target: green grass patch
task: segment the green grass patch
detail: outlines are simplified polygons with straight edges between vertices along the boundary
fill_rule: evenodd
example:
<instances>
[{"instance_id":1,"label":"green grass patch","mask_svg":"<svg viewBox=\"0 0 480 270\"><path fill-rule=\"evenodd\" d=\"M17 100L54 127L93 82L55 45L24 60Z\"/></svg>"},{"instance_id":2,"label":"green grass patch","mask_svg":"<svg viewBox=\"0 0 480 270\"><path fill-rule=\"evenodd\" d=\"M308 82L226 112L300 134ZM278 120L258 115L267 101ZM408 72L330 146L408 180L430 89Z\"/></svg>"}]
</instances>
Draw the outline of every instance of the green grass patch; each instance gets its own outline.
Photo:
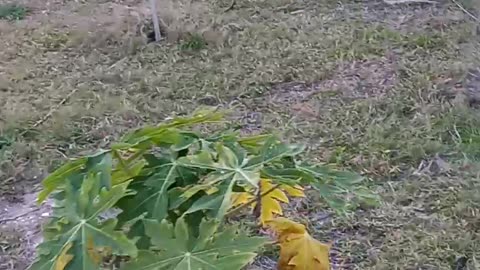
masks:
<instances>
[{"instance_id":1,"label":"green grass patch","mask_svg":"<svg viewBox=\"0 0 480 270\"><path fill-rule=\"evenodd\" d=\"M28 12L27 8L23 6L15 4L0 4L0 19L9 20L21 20L25 18Z\"/></svg>"},{"instance_id":2,"label":"green grass patch","mask_svg":"<svg viewBox=\"0 0 480 270\"><path fill-rule=\"evenodd\" d=\"M181 42L180 47L183 50L189 50L196 51L207 48L207 43L203 36L199 34L193 33L194 34L190 34Z\"/></svg>"}]
</instances>

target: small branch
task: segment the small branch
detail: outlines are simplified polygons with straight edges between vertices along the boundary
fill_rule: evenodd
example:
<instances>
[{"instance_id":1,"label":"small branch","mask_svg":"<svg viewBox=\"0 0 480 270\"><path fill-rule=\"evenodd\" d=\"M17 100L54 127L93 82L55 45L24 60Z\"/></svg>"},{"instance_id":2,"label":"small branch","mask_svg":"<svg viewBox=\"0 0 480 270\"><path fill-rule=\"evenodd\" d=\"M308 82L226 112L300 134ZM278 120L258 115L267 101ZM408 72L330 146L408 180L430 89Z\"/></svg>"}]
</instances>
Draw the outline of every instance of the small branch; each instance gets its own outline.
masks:
<instances>
[{"instance_id":1,"label":"small branch","mask_svg":"<svg viewBox=\"0 0 480 270\"><path fill-rule=\"evenodd\" d=\"M259 196L260 197L256 196L252 199L246 203L237 207L226 213L226 216L229 216L234 214L238 212L247 207L255 202L260 198L265 196L272 192L281 186L281 184L277 184Z\"/></svg>"},{"instance_id":2,"label":"small branch","mask_svg":"<svg viewBox=\"0 0 480 270\"><path fill-rule=\"evenodd\" d=\"M156 5L156 0L150 0L150 2L152 17L153 25L154 27L155 41L158 42L162 39L161 35L158 16Z\"/></svg>"},{"instance_id":3,"label":"small branch","mask_svg":"<svg viewBox=\"0 0 480 270\"><path fill-rule=\"evenodd\" d=\"M452 2L456 4L460 9L472 19L476 22L479 23L480 23L480 19L470 12L465 8L457 1L456 0L452 0Z\"/></svg>"}]
</instances>

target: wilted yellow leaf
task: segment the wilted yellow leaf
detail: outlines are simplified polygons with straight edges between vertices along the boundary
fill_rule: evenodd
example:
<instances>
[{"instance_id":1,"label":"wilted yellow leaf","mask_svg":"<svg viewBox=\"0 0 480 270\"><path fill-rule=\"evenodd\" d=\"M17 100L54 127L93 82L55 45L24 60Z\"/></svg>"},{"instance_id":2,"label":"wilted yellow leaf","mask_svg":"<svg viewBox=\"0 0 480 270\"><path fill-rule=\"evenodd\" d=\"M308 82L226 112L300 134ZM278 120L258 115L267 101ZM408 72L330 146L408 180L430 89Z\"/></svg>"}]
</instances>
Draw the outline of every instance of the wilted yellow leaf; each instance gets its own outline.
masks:
<instances>
[{"instance_id":1,"label":"wilted yellow leaf","mask_svg":"<svg viewBox=\"0 0 480 270\"><path fill-rule=\"evenodd\" d=\"M278 269L281 270L330 270L329 255L330 245L324 244L313 238L309 235L304 225L295 222L285 218L280 217L269 221L266 223L278 234L278 242L281 248Z\"/></svg>"},{"instance_id":2,"label":"wilted yellow leaf","mask_svg":"<svg viewBox=\"0 0 480 270\"><path fill-rule=\"evenodd\" d=\"M235 207L248 203L253 197L253 195L247 192L237 192L232 195L232 202L231 207Z\"/></svg>"},{"instance_id":3,"label":"wilted yellow leaf","mask_svg":"<svg viewBox=\"0 0 480 270\"><path fill-rule=\"evenodd\" d=\"M72 246L72 243L70 243L66 245L61 252L58 257L55 264L55 270L64 270L65 268L68 264L73 258L73 255L67 254L67 253Z\"/></svg>"},{"instance_id":4,"label":"wilted yellow leaf","mask_svg":"<svg viewBox=\"0 0 480 270\"><path fill-rule=\"evenodd\" d=\"M281 185L280 188L286 192L289 195L293 197L305 197L305 195L302 187L298 185L293 186L285 185Z\"/></svg>"},{"instance_id":5,"label":"wilted yellow leaf","mask_svg":"<svg viewBox=\"0 0 480 270\"><path fill-rule=\"evenodd\" d=\"M287 194L293 197L304 197L303 188L299 186L294 186L282 185L272 191L275 186L270 179L261 179L260 184L261 194L263 194L261 198L260 220L263 225L268 221L274 218L275 215L283 215L282 207L281 206L281 202L288 204L289 200L286 194ZM232 197L232 208L250 202L254 197L253 193L247 192L242 192L240 193L235 193ZM253 210L256 206L257 202L253 202L251 206Z\"/></svg>"}]
</instances>

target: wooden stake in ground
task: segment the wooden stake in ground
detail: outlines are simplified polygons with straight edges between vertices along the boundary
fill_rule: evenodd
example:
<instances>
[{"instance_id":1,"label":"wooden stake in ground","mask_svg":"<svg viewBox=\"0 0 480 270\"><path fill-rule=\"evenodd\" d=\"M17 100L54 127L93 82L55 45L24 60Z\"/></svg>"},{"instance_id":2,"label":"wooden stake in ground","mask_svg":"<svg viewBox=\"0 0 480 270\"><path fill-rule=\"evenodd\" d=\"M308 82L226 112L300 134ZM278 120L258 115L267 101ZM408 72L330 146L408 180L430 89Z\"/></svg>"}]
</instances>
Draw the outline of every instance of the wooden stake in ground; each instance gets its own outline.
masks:
<instances>
[{"instance_id":1,"label":"wooden stake in ground","mask_svg":"<svg viewBox=\"0 0 480 270\"><path fill-rule=\"evenodd\" d=\"M156 5L156 0L150 0L151 11L152 13L152 18L154 29L155 37L155 41L158 42L162 39L161 35L157 10Z\"/></svg>"}]
</instances>

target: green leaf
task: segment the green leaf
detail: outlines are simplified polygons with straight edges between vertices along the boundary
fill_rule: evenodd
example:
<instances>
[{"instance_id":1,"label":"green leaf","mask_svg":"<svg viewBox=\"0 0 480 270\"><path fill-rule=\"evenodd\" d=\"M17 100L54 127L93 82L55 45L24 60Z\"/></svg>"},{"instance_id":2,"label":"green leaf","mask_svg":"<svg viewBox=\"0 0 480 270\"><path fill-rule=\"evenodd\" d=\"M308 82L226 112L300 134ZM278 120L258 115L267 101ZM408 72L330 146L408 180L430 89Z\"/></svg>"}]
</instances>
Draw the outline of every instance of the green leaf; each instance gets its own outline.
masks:
<instances>
[{"instance_id":1,"label":"green leaf","mask_svg":"<svg viewBox=\"0 0 480 270\"><path fill-rule=\"evenodd\" d=\"M85 165L88 157L85 157L74 160L68 162L52 173L46 178L42 181L43 189L38 196L37 203L41 203L56 189L65 181L65 179L75 173L79 172Z\"/></svg>"},{"instance_id":2,"label":"green leaf","mask_svg":"<svg viewBox=\"0 0 480 270\"><path fill-rule=\"evenodd\" d=\"M288 167L286 168L266 167L261 170L261 176L264 178L270 179L277 183L281 183L289 185L304 184L309 184L315 181L315 177L296 168L290 168Z\"/></svg>"},{"instance_id":3,"label":"green leaf","mask_svg":"<svg viewBox=\"0 0 480 270\"><path fill-rule=\"evenodd\" d=\"M302 164L297 166L298 169L302 171L310 174L319 179L330 179L340 184L344 184L345 186L349 186L358 184L364 181L364 177L356 173L345 171L339 171L332 168L328 166L311 166L306 164Z\"/></svg>"},{"instance_id":4,"label":"green leaf","mask_svg":"<svg viewBox=\"0 0 480 270\"><path fill-rule=\"evenodd\" d=\"M42 181L43 189L38 196L37 202L41 203L54 191L62 187L65 183L67 179L77 174L83 174L88 171L94 171L98 172L102 171L101 178L102 185L109 187L110 183L111 157L108 151L102 150L95 154L71 161L67 163L52 173ZM110 164L110 166L103 166L103 164Z\"/></svg>"},{"instance_id":5,"label":"green leaf","mask_svg":"<svg viewBox=\"0 0 480 270\"><path fill-rule=\"evenodd\" d=\"M65 195L61 205L54 209L54 217L45 229L46 241L39 245L38 250L39 257L33 264L30 269L39 270L60 270L64 269L81 270L92 270L99 269L104 255L114 254L119 255L126 255L134 257L137 255L137 250L134 242L128 239L123 232L115 230L117 219L109 219L100 222L99 215L114 206L118 200L132 194L127 190L128 182L115 186L108 191L101 183L101 173L91 173L83 181L79 189L75 188L72 183L67 182L65 186Z\"/></svg>"},{"instance_id":6,"label":"green leaf","mask_svg":"<svg viewBox=\"0 0 480 270\"><path fill-rule=\"evenodd\" d=\"M270 134L264 134L260 135L251 136L240 138L237 140L239 144L250 152L254 154L257 154L262 148L268 140L270 140L273 136Z\"/></svg>"},{"instance_id":7,"label":"green leaf","mask_svg":"<svg viewBox=\"0 0 480 270\"><path fill-rule=\"evenodd\" d=\"M137 191L137 195L123 199L118 205L123 211L119 218L123 220L131 219L145 212L148 212L147 218L161 220L166 217L169 206L169 199L168 192L170 188L176 181L179 176L178 170L181 168L174 158L170 159L158 158L156 167L153 174L135 180L135 184L130 187Z\"/></svg>"},{"instance_id":8,"label":"green leaf","mask_svg":"<svg viewBox=\"0 0 480 270\"><path fill-rule=\"evenodd\" d=\"M193 213L197 211L204 210L209 210L212 216L218 219L222 219L230 207L232 199L233 192L235 181L223 181L218 187L218 191L212 194L203 196L192 204L192 206L184 213L186 214Z\"/></svg>"},{"instance_id":9,"label":"green leaf","mask_svg":"<svg viewBox=\"0 0 480 270\"><path fill-rule=\"evenodd\" d=\"M139 160L135 162L135 163L127 165L126 167L119 167L112 171L112 183L113 185L120 184L126 181L130 180L139 175L146 164L143 160Z\"/></svg>"},{"instance_id":10,"label":"green leaf","mask_svg":"<svg viewBox=\"0 0 480 270\"><path fill-rule=\"evenodd\" d=\"M219 192L209 195L204 196L193 204L187 213L192 213L196 211L208 210L217 218L221 219L228 209L231 202L232 191L235 186L252 186L257 189L260 178L260 171L264 166L273 162L280 161L284 158L293 156L299 153L303 148L295 146L290 146L280 142L276 138L270 137L259 150L259 154L255 156L247 156L247 152L238 144L230 143L225 144L217 143L215 148L216 152L214 153L205 150L196 155L181 158L177 161L187 167L191 167L204 169L211 172L205 178L203 183L214 185L219 185Z\"/></svg>"},{"instance_id":11,"label":"green leaf","mask_svg":"<svg viewBox=\"0 0 480 270\"><path fill-rule=\"evenodd\" d=\"M302 165L297 165L297 169L306 175L309 175L315 180L309 181L311 186L317 190L322 198L334 209L343 213L348 208L352 206L356 206L358 201L364 202L373 205L378 199L377 195L367 190L362 186L364 179L362 176L351 172L341 171L335 170L327 166L312 166L304 164Z\"/></svg>"},{"instance_id":12,"label":"green leaf","mask_svg":"<svg viewBox=\"0 0 480 270\"><path fill-rule=\"evenodd\" d=\"M205 169L212 171L209 177L209 183L218 180L241 182L244 184L248 184L257 187L260 179L260 175L259 170L262 164L251 164L247 170L246 166L247 161L245 152L235 151L221 144L217 144L216 148L218 156L216 162L213 158L211 153L207 151L203 151L196 155L184 157L178 160L179 163L187 167L191 167Z\"/></svg>"},{"instance_id":13,"label":"green leaf","mask_svg":"<svg viewBox=\"0 0 480 270\"><path fill-rule=\"evenodd\" d=\"M177 162L175 152L168 157L157 157L151 154L145 155L144 157L148 164L143 170L141 175L135 178L130 186L130 188L138 192L133 196L123 198L117 205L123 211L119 216L120 224L124 221L133 219L137 216L147 212L147 218L161 220L165 218L172 203L171 190L174 186L180 187L190 185L193 180L198 181L198 176L189 168L184 167ZM176 201L180 196L175 196ZM180 204L186 201L185 199Z\"/></svg>"},{"instance_id":14,"label":"green leaf","mask_svg":"<svg viewBox=\"0 0 480 270\"><path fill-rule=\"evenodd\" d=\"M112 145L112 149L117 150L134 149L138 149L147 150L155 146L168 146L173 145L179 143L181 139L180 132L174 128L156 127L145 127L141 129L136 131L129 136L123 139L123 141L117 144Z\"/></svg>"},{"instance_id":15,"label":"green leaf","mask_svg":"<svg viewBox=\"0 0 480 270\"><path fill-rule=\"evenodd\" d=\"M304 146L300 145L289 145L284 143L280 141L274 137L267 139L261 148L259 149L259 153L253 158L248 163L247 167L252 166L258 166L258 164L267 164L272 162L279 161L286 157L291 157L299 154L304 150Z\"/></svg>"},{"instance_id":16,"label":"green leaf","mask_svg":"<svg viewBox=\"0 0 480 270\"><path fill-rule=\"evenodd\" d=\"M187 149L192 145L199 139L198 135L195 134L190 132L183 132L179 134L179 139L176 144L171 146L171 150L177 152Z\"/></svg>"},{"instance_id":17,"label":"green leaf","mask_svg":"<svg viewBox=\"0 0 480 270\"><path fill-rule=\"evenodd\" d=\"M120 143L112 146L113 149L121 149L132 148L145 149L149 148L153 145L180 145L185 143L181 141L186 138L176 129L180 127L190 126L203 123L217 122L223 119L223 114L219 112L215 112L214 110L199 110L189 117L181 117L173 119L172 121L166 124L162 124L157 126L148 126L137 130L125 136Z\"/></svg>"},{"instance_id":18,"label":"green leaf","mask_svg":"<svg viewBox=\"0 0 480 270\"><path fill-rule=\"evenodd\" d=\"M195 202L186 213L191 213L202 210L210 210L215 217L221 219L228 209L231 202L231 196L233 188L237 185L258 187L258 183L260 180L260 171L262 163L255 165L251 164L247 169L248 159L245 151L238 149L234 150L220 143L216 145L217 160L214 160L211 152L203 151L196 155L181 158L177 161L184 166L207 170L207 174L201 184L214 186L218 185L219 191L206 196Z\"/></svg>"},{"instance_id":19,"label":"green leaf","mask_svg":"<svg viewBox=\"0 0 480 270\"><path fill-rule=\"evenodd\" d=\"M161 270L165 269L186 270L223 270L227 269L234 270L239 270L252 261L256 255L255 251L266 243L265 238L255 237L250 237L241 234L231 228L218 233L219 222L214 220L202 221L200 225L198 236L193 235L184 219L180 217L174 226L165 220L161 222L150 220L145 220L146 233L151 239L152 244L159 252L147 251L140 251L137 259L126 265L122 270Z\"/></svg>"}]
</instances>

